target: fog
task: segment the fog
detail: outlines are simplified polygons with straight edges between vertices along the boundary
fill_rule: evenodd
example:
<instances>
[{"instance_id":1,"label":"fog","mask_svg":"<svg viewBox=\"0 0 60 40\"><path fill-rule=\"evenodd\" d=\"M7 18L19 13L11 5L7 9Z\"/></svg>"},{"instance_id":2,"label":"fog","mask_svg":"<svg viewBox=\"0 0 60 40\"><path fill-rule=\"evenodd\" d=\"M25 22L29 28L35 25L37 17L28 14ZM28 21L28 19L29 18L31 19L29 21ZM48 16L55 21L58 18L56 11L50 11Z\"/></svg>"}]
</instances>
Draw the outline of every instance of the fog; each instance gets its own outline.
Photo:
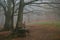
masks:
<instances>
[{"instance_id":1,"label":"fog","mask_svg":"<svg viewBox=\"0 0 60 40\"><path fill-rule=\"evenodd\" d=\"M27 14L23 14L23 23L25 20L26 25L28 23L39 21L37 22L41 21L39 22L48 21L60 21L60 15L59 17L60 13L59 9L60 11L59 6L60 5L57 6L53 4L54 7L53 7L47 4L46 5L44 4L31 4L34 5L38 5L36 6L26 5L24 8L24 13L25 13ZM0 24L1 26L4 25L5 20L3 8L1 6L0 9ZM16 23L17 19L17 15L15 15L14 18L14 26ZM50 0L43 0L42 2L51 2ZM24 0L25 2L29 2L33 0ZM42 0L35 2L37 3L41 2L41 1ZM59 7L57 8L53 8L55 7ZM18 0L17 3L19 2ZM55 1L52 1L52 3L53 2ZM16 12L15 14L17 14ZM40 6L40 7L39 8L39 6ZM29 12L30 11L32 12Z\"/></svg>"}]
</instances>

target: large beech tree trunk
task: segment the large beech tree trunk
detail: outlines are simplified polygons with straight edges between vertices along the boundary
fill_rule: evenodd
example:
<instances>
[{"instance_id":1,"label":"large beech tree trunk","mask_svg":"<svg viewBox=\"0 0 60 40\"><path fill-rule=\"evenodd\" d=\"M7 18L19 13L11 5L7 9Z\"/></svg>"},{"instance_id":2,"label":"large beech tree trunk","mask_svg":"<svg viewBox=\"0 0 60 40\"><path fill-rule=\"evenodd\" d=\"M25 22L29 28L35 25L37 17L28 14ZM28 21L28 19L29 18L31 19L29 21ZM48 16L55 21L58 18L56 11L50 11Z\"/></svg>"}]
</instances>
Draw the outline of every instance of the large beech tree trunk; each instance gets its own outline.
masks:
<instances>
[{"instance_id":1,"label":"large beech tree trunk","mask_svg":"<svg viewBox=\"0 0 60 40\"><path fill-rule=\"evenodd\" d=\"M21 27L22 27L23 15L24 4L24 0L20 0L19 8L18 15L16 27L17 29Z\"/></svg>"},{"instance_id":2,"label":"large beech tree trunk","mask_svg":"<svg viewBox=\"0 0 60 40\"><path fill-rule=\"evenodd\" d=\"M12 0L8 0L7 3L8 1L8 5L7 9L9 10L5 11L5 22L4 29L7 30L13 30L13 26L14 28L13 23L14 11L15 5L14 0L10 1ZM13 7L11 7L11 1L12 3Z\"/></svg>"},{"instance_id":3,"label":"large beech tree trunk","mask_svg":"<svg viewBox=\"0 0 60 40\"><path fill-rule=\"evenodd\" d=\"M12 24L11 16L7 15L6 17L5 15L5 22L4 29L7 30L11 30L12 29L11 26L12 28L11 22Z\"/></svg>"},{"instance_id":4,"label":"large beech tree trunk","mask_svg":"<svg viewBox=\"0 0 60 40\"><path fill-rule=\"evenodd\" d=\"M11 29L12 25L12 18L11 7L11 0L7 0L8 5L7 8L5 15L5 22L4 29L7 30L11 30L12 28Z\"/></svg>"}]
</instances>

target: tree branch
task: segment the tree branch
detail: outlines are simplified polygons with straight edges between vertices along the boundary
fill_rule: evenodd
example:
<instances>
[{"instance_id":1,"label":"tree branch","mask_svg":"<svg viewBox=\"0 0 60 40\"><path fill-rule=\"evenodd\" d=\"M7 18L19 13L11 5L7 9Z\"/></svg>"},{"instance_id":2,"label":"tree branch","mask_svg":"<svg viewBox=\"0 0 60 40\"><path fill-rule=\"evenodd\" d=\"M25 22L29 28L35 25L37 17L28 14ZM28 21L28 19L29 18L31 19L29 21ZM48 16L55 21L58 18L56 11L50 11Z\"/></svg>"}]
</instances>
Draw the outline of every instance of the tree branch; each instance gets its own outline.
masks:
<instances>
[{"instance_id":1,"label":"tree branch","mask_svg":"<svg viewBox=\"0 0 60 40\"><path fill-rule=\"evenodd\" d=\"M28 5L36 1L37 1L39 0L34 0L32 1L31 1L27 3L24 4L27 5Z\"/></svg>"},{"instance_id":2,"label":"tree branch","mask_svg":"<svg viewBox=\"0 0 60 40\"><path fill-rule=\"evenodd\" d=\"M60 4L60 3L52 2L44 2L40 3L29 3L32 4Z\"/></svg>"}]
</instances>

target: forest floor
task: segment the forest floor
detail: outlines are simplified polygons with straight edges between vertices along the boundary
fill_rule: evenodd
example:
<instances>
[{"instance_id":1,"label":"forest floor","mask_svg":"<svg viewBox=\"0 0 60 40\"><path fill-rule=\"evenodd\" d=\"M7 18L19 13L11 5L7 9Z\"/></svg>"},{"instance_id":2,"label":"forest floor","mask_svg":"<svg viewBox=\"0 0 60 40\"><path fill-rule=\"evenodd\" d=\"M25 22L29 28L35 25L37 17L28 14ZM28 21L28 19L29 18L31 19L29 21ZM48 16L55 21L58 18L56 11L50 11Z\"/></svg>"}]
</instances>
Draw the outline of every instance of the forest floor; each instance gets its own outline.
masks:
<instances>
[{"instance_id":1,"label":"forest floor","mask_svg":"<svg viewBox=\"0 0 60 40\"><path fill-rule=\"evenodd\" d=\"M60 25L59 24L55 25L57 24L32 24L34 25L30 25L26 26L28 27L30 31L29 35L28 35L24 38L20 38L20 37L9 39L12 40L60 40ZM10 40L8 39L3 39L6 38L1 36L4 35L2 36L6 35L5 36L10 34L7 32L0 32L0 40Z\"/></svg>"}]
</instances>

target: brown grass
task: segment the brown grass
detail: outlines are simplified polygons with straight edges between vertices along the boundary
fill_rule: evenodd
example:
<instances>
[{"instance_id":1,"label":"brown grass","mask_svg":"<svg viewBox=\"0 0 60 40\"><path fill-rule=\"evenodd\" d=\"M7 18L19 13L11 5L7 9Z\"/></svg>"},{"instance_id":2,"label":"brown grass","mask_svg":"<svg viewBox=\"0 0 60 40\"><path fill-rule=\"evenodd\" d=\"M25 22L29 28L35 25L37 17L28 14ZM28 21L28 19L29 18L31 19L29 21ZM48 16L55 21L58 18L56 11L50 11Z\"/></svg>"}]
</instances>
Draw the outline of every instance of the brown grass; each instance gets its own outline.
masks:
<instances>
[{"instance_id":1,"label":"brown grass","mask_svg":"<svg viewBox=\"0 0 60 40\"><path fill-rule=\"evenodd\" d=\"M26 26L28 27L30 31L29 35L26 36L28 37L22 38L18 37L20 38L14 38L11 40L60 40L60 27L56 27L58 26L52 24L48 25L47 24L45 25L40 24L42 25L36 25Z\"/></svg>"},{"instance_id":2,"label":"brown grass","mask_svg":"<svg viewBox=\"0 0 60 40\"><path fill-rule=\"evenodd\" d=\"M12 40L20 40L18 39L25 40L60 40L60 28L55 25L52 24L48 25L47 24L43 25L42 24L40 25L32 25L27 27L30 29L30 35L25 38L17 38Z\"/></svg>"}]
</instances>

